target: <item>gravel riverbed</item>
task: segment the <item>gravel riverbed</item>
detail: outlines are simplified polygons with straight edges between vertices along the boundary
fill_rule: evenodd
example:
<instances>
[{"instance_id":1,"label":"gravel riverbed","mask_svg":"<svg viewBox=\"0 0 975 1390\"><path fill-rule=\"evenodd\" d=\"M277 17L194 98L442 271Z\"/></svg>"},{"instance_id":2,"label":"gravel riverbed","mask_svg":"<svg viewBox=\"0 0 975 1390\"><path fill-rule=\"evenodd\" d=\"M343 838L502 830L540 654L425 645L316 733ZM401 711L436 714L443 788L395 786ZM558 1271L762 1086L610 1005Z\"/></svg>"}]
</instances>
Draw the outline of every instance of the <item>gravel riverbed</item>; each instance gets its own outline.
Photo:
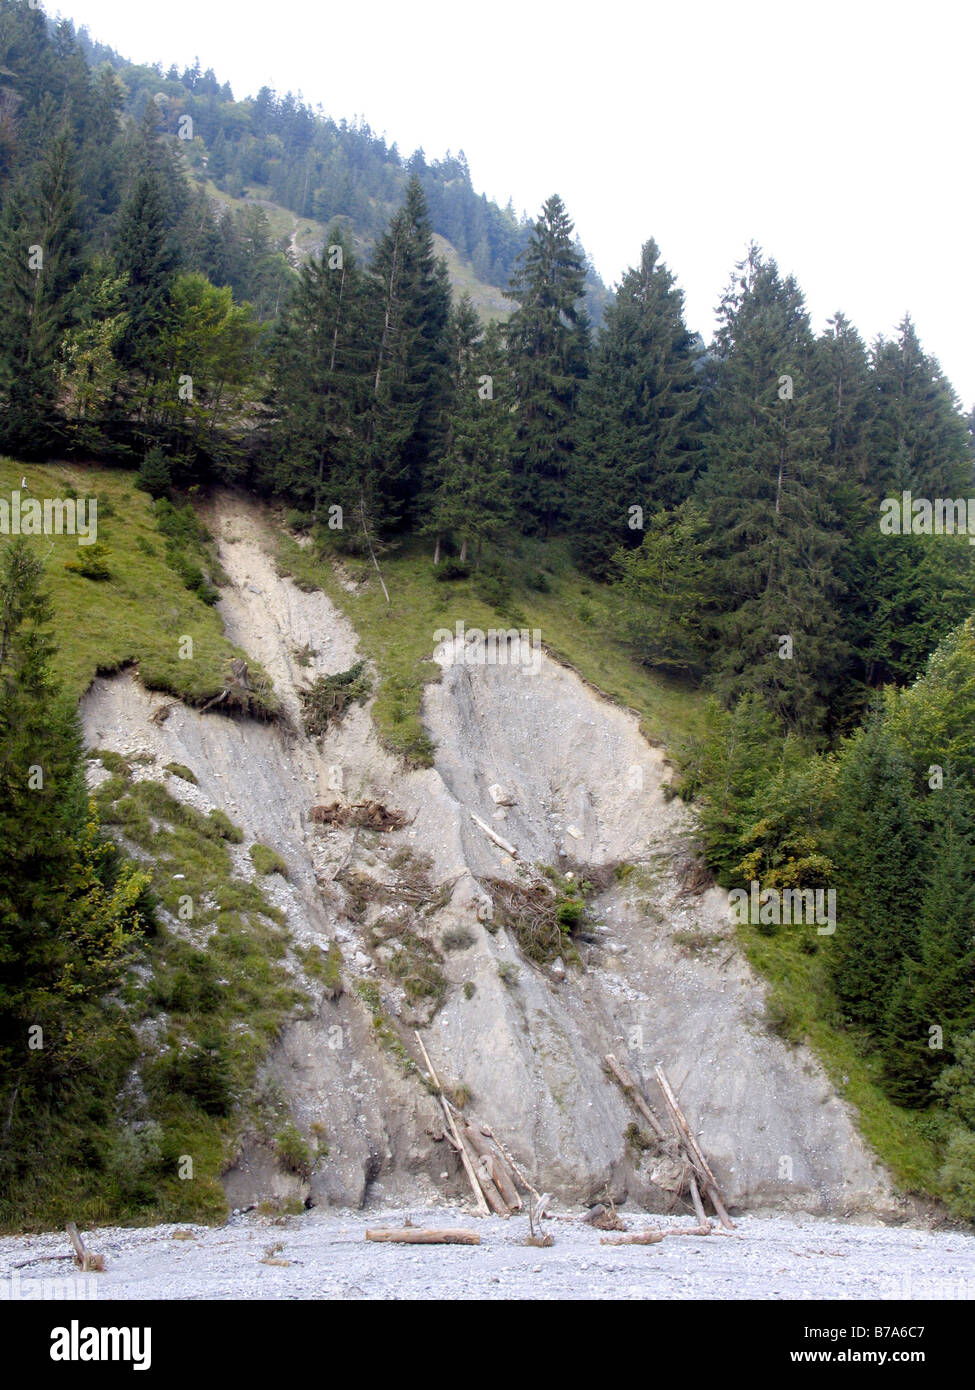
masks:
<instances>
[{"instance_id":1,"label":"gravel riverbed","mask_svg":"<svg viewBox=\"0 0 975 1390\"><path fill-rule=\"evenodd\" d=\"M600 1232L577 1220L552 1219L544 1223L555 1244L543 1249L526 1246L528 1219L478 1219L457 1208L401 1208L366 1211L327 1211L274 1220L254 1213L235 1215L221 1228L162 1226L144 1229L105 1228L84 1234L89 1249L105 1256L105 1272L78 1278L72 1296L102 1299L630 1299L971 1299L975 1294L975 1235L962 1232L848 1223L793 1215L743 1215L733 1231L669 1239L647 1246L602 1246ZM63 1233L0 1238L0 1299L42 1297L44 1281L74 1278ZM401 1225L408 1219L418 1227L464 1226L480 1232L479 1246L415 1246L366 1242L367 1227ZM680 1223L642 1214L625 1218L629 1231Z\"/></svg>"}]
</instances>

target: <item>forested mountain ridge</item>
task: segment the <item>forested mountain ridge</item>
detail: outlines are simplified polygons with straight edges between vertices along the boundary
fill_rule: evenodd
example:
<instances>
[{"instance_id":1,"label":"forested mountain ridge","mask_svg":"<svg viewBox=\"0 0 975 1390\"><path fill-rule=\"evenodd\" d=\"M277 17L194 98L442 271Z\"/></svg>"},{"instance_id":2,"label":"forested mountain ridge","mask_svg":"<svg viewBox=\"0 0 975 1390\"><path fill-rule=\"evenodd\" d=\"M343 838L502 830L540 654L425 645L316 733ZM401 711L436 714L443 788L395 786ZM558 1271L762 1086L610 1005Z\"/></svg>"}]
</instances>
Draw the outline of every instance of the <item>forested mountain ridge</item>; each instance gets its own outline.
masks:
<instances>
[{"instance_id":1,"label":"forested mountain ridge","mask_svg":"<svg viewBox=\"0 0 975 1390\"><path fill-rule=\"evenodd\" d=\"M701 720L686 719L669 741L682 769L674 788L698 809L707 869L724 889L837 894L835 937L791 928L769 912L742 923L741 940L775 985L771 1022L787 1038L811 1037L825 1055L861 1056L861 1101L881 1145L900 1124L915 1142L899 1172L971 1214L975 1121L970 1100L975 1059L975 960L969 948L975 821L971 758L975 502L971 422L910 318L868 346L841 312L815 334L798 281L754 244L733 271L708 349L688 328L675 276L652 238L635 251L596 336L587 306L587 266L565 204L553 193L529 228L473 196L462 160L404 166L370 132L341 130L289 98L236 103L211 75L121 67L22 0L0 0L0 437L13 517L28 459L111 464L120 482L98 484L126 539L113 554L111 510L102 538L57 568L58 591L82 616L57 632L62 647L104 620L106 588L128 604L138 594L140 566L193 596L189 615L169 596L164 619L137 610L128 647L79 664L89 671L138 659L143 680L185 702L275 720L281 712L263 674L228 683L212 618L222 579L194 503L228 481L274 504L287 523L282 552L302 581L320 585L337 557L372 602L370 655L383 675L374 710L389 749L416 767L436 758L420 714L432 635L416 616L451 610L521 626L528 611L572 632L583 663L618 657L616 695L676 682ZM85 804L80 737L54 675L45 553L14 529L1 546L0 768L3 778L0 987L12 1109L27 1130L65 1079L85 1074L74 1047L23 1060L23 1029L41 1007L55 1035L78 978L78 1028L94 1028L99 992L122 977L154 917L137 868L109 850ZM505 275L511 318L485 324L466 297L455 298L435 235L451 230L486 275ZM231 1103L201 1024L183 1118ZM157 795L184 850L204 861L231 826L181 815ZM146 839L152 803L131 805L124 768L107 801ZM290 206L314 244L294 258L268 215ZM171 634L193 635L192 618L208 638L207 658L180 663ZM206 188L273 193L220 210ZM27 795L24 780L46 760L45 796ZM365 690L351 665L342 688Z\"/></svg>"},{"instance_id":2,"label":"forested mountain ridge","mask_svg":"<svg viewBox=\"0 0 975 1390\"><path fill-rule=\"evenodd\" d=\"M205 177L230 198L266 198L302 218L311 218L320 224L343 223L360 249L366 250L375 242L404 193L409 177L416 174L425 193L433 232L450 244L471 278L487 286L506 288L519 254L527 246L532 222L523 215L519 219L510 200L505 208L476 193L463 151L428 161L422 148L406 158L364 121L335 120L289 92L281 97L266 86L255 96L235 101L230 84L220 82L211 69L201 72L199 62L182 71L135 65L81 31L77 42L94 70L107 63L126 86L125 113L140 121L147 101L156 100L163 132L181 136L191 173ZM609 296L594 268L586 259L587 312L598 325Z\"/></svg>"}]
</instances>

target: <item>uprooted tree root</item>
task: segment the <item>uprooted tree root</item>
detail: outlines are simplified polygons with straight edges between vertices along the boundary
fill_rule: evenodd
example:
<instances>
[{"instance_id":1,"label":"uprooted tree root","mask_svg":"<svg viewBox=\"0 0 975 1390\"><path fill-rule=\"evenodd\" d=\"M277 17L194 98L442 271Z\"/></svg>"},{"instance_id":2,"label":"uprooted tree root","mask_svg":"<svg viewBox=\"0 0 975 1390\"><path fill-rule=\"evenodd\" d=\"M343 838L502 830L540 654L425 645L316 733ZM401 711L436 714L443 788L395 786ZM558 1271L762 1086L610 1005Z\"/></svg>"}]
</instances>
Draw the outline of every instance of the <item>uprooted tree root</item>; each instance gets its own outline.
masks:
<instances>
[{"instance_id":1,"label":"uprooted tree root","mask_svg":"<svg viewBox=\"0 0 975 1390\"><path fill-rule=\"evenodd\" d=\"M232 658L227 662L223 675L223 686L218 693L201 704L196 701L186 703L196 703L201 714L217 707L223 714L240 714L251 718L267 720L281 720L281 707L268 678L262 673L253 678L246 661L240 658ZM156 722L162 724L173 705L163 706L150 717Z\"/></svg>"},{"instance_id":2,"label":"uprooted tree root","mask_svg":"<svg viewBox=\"0 0 975 1390\"><path fill-rule=\"evenodd\" d=\"M403 827L408 822L401 812L388 809L376 800L366 800L365 802L347 805L336 802L327 805L317 805L310 808L309 816L314 823L344 827L356 827L382 831L389 831Z\"/></svg>"}]
</instances>

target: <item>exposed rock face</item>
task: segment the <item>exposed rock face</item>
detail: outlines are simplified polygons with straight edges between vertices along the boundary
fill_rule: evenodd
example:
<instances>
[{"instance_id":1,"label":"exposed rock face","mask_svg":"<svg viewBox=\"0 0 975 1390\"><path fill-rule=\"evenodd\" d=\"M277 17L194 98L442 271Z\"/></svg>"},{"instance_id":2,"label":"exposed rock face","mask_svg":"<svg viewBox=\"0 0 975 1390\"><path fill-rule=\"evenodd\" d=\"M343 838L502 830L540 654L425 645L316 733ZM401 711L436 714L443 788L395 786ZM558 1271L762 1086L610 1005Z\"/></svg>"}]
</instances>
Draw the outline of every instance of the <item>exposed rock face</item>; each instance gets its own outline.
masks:
<instances>
[{"instance_id":1,"label":"exposed rock face","mask_svg":"<svg viewBox=\"0 0 975 1390\"><path fill-rule=\"evenodd\" d=\"M273 889L297 945L340 943L345 991L334 1000L318 986L318 1018L293 1023L266 1067L287 1093L300 1129L322 1124L330 1150L306 1186L285 1178L255 1139L225 1182L234 1206L285 1192L353 1207L378 1194L414 1200L463 1191L463 1174L443 1137L439 1107L390 1041L390 1031L418 1061L412 1026L427 1024L424 1041L445 1084L470 1090L470 1110L493 1127L539 1187L575 1201L625 1196L651 1208L669 1205L675 1174L631 1145L624 1134L634 1115L601 1066L607 1051L624 1058L658 1112L654 1064L667 1070L729 1201L840 1209L887 1206L890 1188L813 1056L770 1035L762 1023L763 990L736 948L724 896L714 888L694 898L680 893L693 826L684 807L663 797L666 760L640 736L634 716L597 697L576 675L537 653L525 664L469 665L456 642L437 649L444 678L427 689L423 716L437 747L436 768L408 773L378 745L367 710L354 706L317 746L300 734L296 688L317 675L346 670L359 658L354 631L323 593L303 593L275 572L258 508L226 497L210 519L230 583L220 605L229 636L267 669L293 722L293 731L188 709L147 694L130 675L96 680L81 711L89 743L123 752L150 751L158 767L175 760L191 767L199 782L170 788L173 794L223 808L245 831L238 869L249 872L245 845L256 839L284 857L290 874ZM531 864L598 866L622 861L641 867L596 900L599 925L583 949L584 969L539 967L522 957L510 933L490 931L490 900L480 880L519 877ZM437 954L448 986L439 1009L407 997L390 967L406 910L419 947ZM312 805L369 798L405 813L407 827L380 833L312 823ZM472 820L472 813L517 850L514 860ZM357 977L377 990L365 1004L352 987ZM363 885L388 885L363 905ZM314 652L308 667L295 660L302 647ZM374 1024L376 999L387 1034Z\"/></svg>"}]
</instances>

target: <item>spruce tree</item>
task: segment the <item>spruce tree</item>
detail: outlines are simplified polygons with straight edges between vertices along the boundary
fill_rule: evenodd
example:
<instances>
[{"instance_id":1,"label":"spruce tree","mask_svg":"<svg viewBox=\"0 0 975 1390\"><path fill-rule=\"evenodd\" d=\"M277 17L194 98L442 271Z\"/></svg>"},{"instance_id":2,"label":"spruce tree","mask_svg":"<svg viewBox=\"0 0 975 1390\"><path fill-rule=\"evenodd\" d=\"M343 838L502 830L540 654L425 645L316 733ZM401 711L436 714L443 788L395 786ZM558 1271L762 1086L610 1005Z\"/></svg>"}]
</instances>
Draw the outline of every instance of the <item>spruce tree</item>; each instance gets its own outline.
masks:
<instances>
[{"instance_id":1,"label":"spruce tree","mask_svg":"<svg viewBox=\"0 0 975 1390\"><path fill-rule=\"evenodd\" d=\"M370 429L371 471L378 526L384 530L408 521L423 487L426 469L442 442L449 385L446 338L451 295L445 263L435 257L433 238L425 198L416 175L408 185L404 204L394 215L373 256L371 271L375 287L375 358Z\"/></svg>"},{"instance_id":2,"label":"spruce tree","mask_svg":"<svg viewBox=\"0 0 975 1390\"><path fill-rule=\"evenodd\" d=\"M321 253L304 264L279 322L272 358L272 410L275 416L275 488L300 509L310 511L315 519L327 504L343 506L343 516L357 505L357 481L366 463L363 419L370 400L372 362L365 280L347 237L334 227Z\"/></svg>"},{"instance_id":3,"label":"spruce tree","mask_svg":"<svg viewBox=\"0 0 975 1390\"><path fill-rule=\"evenodd\" d=\"M975 825L964 787L949 777L942 788L931 793L934 813L933 827L924 845L924 861L928 867L918 918L917 959L911 962L885 1022L883 1086L901 1104L922 1105L931 1101L931 1088L941 1069L954 1059L956 1042L975 1026L975 881L971 868L975 852ZM931 1028L941 1029L943 1049L929 1046Z\"/></svg>"},{"instance_id":4,"label":"spruce tree","mask_svg":"<svg viewBox=\"0 0 975 1390\"><path fill-rule=\"evenodd\" d=\"M146 168L139 176L123 209L114 248L118 274L125 277L124 310L127 322L118 349L119 361L132 372L148 377L156 371L159 342L168 317L169 295L176 269L176 255L169 239L166 207L160 178L152 169Z\"/></svg>"},{"instance_id":5,"label":"spruce tree","mask_svg":"<svg viewBox=\"0 0 975 1390\"><path fill-rule=\"evenodd\" d=\"M722 611L718 617L714 665L717 687L727 699L754 690L793 728L812 731L825 723L829 697L844 656L838 601L837 559L843 545L830 501L830 478L826 461L827 417L812 367L813 341L802 295L794 279L780 277L775 261L765 261L753 245L723 301L709 412L712 423L708 466L699 493L708 510L714 537Z\"/></svg>"},{"instance_id":6,"label":"spruce tree","mask_svg":"<svg viewBox=\"0 0 975 1390\"><path fill-rule=\"evenodd\" d=\"M630 527L633 506L647 514L677 506L687 498L703 462L701 391L697 366L697 338L687 330L683 317L683 297L652 239L643 246L639 266L626 272L608 309L580 401L584 435L579 467L574 471L572 512L577 533L576 551L588 566L601 572L616 546L633 547L641 542L641 527Z\"/></svg>"},{"instance_id":7,"label":"spruce tree","mask_svg":"<svg viewBox=\"0 0 975 1390\"><path fill-rule=\"evenodd\" d=\"M41 589L42 567L26 538L9 541L0 549L0 1021L0 1056L6 1062L18 1029L26 1029L32 1001L51 987L65 958L58 925L68 909L73 878L74 840L84 824L85 798L80 730L76 713L62 697L51 674L53 647L47 631L52 609Z\"/></svg>"},{"instance_id":8,"label":"spruce tree","mask_svg":"<svg viewBox=\"0 0 975 1390\"><path fill-rule=\"evenodd\" d=\"M830 945L832 979L839 1001L850 1018L881 1035L889 1002L905 961L916 958L918 944L917 917L921 839L905 758L882 721L879 710L875 710L866 726L857 732L844 749L837 777L832 856L836 864L837 928Z\"/></svg>"},{"instance_id":9,"label":"spruce tree","mask_svg":"<svg viewBox=\"0 0 975 1390\"><path fill-rule=\"evenodd\" d=\"M549 534L568 519L570 474L577 460L579 438L578 397L588 367L589 323L581 302L585 284L584 260L572 239L573 225L560 198L555 194L545 202L508 293L518 303L507 330L517 417L512 459L516 501L526 529Z\"/></svg>"},{"instance_id":10,"label":"spruce tree","mask_svg":"<svg viewBox=\"0 0 975 1390\"><path fill-rule=\"evenodd\" d=\"M442 455L431 467L425 499L423 530L434 537L434 563L439 564L442 542L451 542L459 551L460 561L478 560L484 543L498 540L513 523L507 467L511 441L511 397L500 330L493 324L484 333L469 296L464 294L450 319L450 368L452 392Z\"/></svg>"},{"instance_id":11,"label":"spruce tree","mask_svg":"<svg viewBox=\"0 0 975 1390\"><path fill-rule=\"evenodd\" d=\"M74 146L67 128L62 128L48 144L32 187L14 191L7 197L0 225L0 313L4 326L0 349L0 443L11 452L35 453L50 447L58 434L58 350L74 314L73 287L80 273L78 228L76 220L77 192L73 172Z\"/></svg>"},{"instance_id":12,"label":"spruce tree","mask_svg":"<svg viewBox=\"0 0 975 1390\"><path fill-rule=\"evenodd\" d=\"M936 359L925 353L910 316L905 316L893 341L879 339L872 350L873 382L876 401L871 437L873 494L876 500L909 488L915 496L933 499L969 496L974 478L970 436L955 393Z\"/></svg>"}]
</instances>

